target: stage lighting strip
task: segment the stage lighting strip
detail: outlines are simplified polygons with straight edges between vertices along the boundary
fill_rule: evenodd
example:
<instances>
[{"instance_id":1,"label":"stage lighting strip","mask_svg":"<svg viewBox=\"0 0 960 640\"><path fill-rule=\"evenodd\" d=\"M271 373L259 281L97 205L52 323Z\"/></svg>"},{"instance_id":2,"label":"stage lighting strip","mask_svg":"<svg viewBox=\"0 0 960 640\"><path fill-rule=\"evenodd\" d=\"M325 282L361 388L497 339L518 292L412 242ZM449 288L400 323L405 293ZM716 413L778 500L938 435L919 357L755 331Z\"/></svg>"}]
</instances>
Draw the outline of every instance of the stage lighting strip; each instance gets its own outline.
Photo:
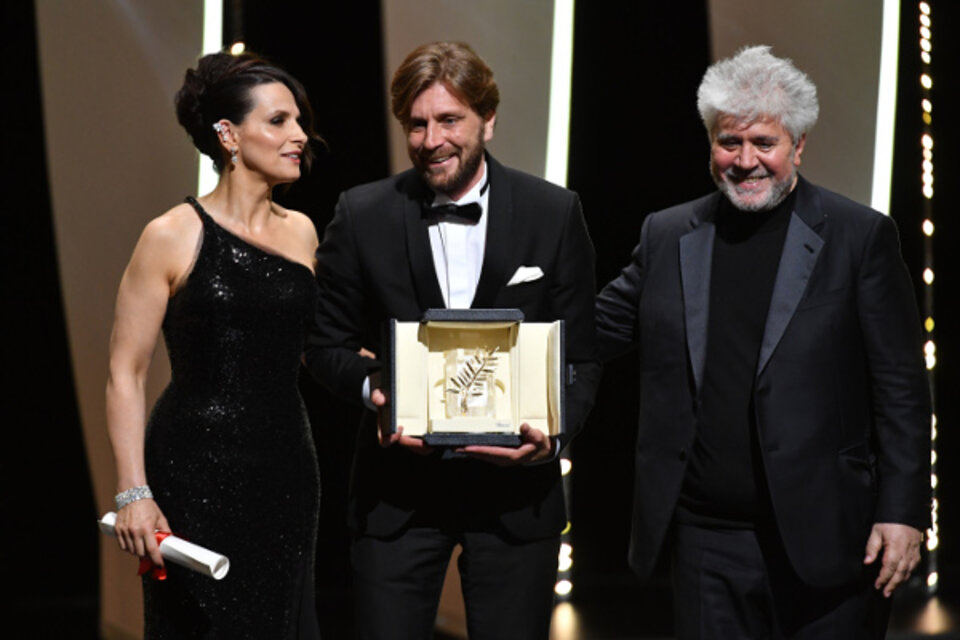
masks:
<instances>
[{"instance_id":1,"label":"stage lighting strip","mask_svg":"<svg viewBox=\"0 0 960 640\"><path fill-rule=\"evenodd\" d=\"M551 70L545 169L544 176L547 181L565 187L567 181L569 138L569 128L571 101L574 15L574 0L554 0L553 32L551 58Z\"/></svg>"},{"instance_id":2,"label":"stage lighting strip","mask_svg":"<svg viewBox=\"0 0 960 640\"><path fill-rule=\"evenodd\" d=\"M876 120L872 182L871 207L889 216L892 179L897 86L898 78L897 71L899 54L900 0L883 0L883 10Z\"/></svg>"},{"instance_id":3,"label":"stage lighting strip","mask_svg":"<svg viewBox=\"0 0 960 640\"><path fill-rule=\"evenodd\" d=\"M560 462L564 496L567 504L568 521L561 535L558 563L558 575L555 590L557 603L568 601L573 587L571 572L573 563L572 556L572 547L570 536L571 527L569 503L570 489L570 476L572 468L572 463L568 457L561 457Z\"/></svg>"},{"instance_id":4,"label":"stage lighting strip","mask_svg":"<svg viewBox=\"0 0 960 640\"><path fill-rule=\"evenodd\" d=\"M919 79L921 86L921 116L923 124L921 139L922 155L921 174L924 218L922 222L924 249L923 291L924 327L925 337L924 352L931 394L934 388L934 374L936 363L936 346L934 338L933 289L934 277L933 262L933 236L935 229L933 218L934 175L933 155L934 141L932 131L932 103L931 92L933 81L931 68L932 36L931 3L923 1L918 3L919 13L919 46L921 62L921 73ZM926 546L928 551L927 574L926 582L928 591L931 595L936 592L938 583L937 556L940 534L938 518L937 478L937 423L935 407L931 419L931 487L932 491L931 512L932 525L927 532Z\"/></svg>"},{"instance_id":5,"label":"stage lighting strip","mask_svg":"<svg viewBox=\"0 0 960 640\"><path fill-rule=\"evenodd\" d=\"M223 0L205 0L203 4L203 30L201 47L203 54L214 53L222 50L223 44ZM216 187L218 176L211 161L207 160L203 155L198 153L198 179L197 196L204 195L210 192Z\"/></svg>"}]
</instances>

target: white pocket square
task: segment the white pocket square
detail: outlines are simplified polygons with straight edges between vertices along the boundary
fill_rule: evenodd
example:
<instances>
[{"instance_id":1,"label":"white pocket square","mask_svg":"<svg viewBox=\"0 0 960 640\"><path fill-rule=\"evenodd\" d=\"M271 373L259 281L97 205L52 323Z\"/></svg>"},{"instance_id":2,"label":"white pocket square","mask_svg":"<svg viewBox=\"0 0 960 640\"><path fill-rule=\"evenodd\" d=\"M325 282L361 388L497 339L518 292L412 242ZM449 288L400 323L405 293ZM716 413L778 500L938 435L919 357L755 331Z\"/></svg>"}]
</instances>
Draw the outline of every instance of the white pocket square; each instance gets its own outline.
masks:
<instances>
[{"instance_id":1,"label":"white pocket square","mask_svg":"<svg viewBox=\"0 0 960 640\"><path fill-rule=\"evenodd\" d=\"M520 266L511 278L507 284L507 286L511 286L540 279L544 276L543 271L537 266Z\"/></svg>"}]
</instances>

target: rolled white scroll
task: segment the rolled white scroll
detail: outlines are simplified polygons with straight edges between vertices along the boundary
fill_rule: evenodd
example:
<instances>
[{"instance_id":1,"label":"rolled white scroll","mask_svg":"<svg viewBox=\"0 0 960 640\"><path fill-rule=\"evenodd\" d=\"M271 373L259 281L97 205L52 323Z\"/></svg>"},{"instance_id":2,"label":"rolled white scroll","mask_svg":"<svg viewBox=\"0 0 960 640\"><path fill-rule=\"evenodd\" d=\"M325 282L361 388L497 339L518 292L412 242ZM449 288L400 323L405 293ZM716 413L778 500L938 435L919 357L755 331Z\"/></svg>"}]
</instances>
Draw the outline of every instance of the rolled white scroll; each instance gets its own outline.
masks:
<instances>
[{"instance_id":1,"label":"rolled white scroll","mask_svg":"<svg viewBox=\"0 0 960 640\"><path fill-rule=\"evenodd\" d=\"M159 547L161 554L165 559L218 580L222 579L228 573L230 565L229 559L225 556L172 535L168 535L160 542ZM116 513L108 511L98 522L101 533L116 537L115 529Z\"/></svg>"}]
</instances>

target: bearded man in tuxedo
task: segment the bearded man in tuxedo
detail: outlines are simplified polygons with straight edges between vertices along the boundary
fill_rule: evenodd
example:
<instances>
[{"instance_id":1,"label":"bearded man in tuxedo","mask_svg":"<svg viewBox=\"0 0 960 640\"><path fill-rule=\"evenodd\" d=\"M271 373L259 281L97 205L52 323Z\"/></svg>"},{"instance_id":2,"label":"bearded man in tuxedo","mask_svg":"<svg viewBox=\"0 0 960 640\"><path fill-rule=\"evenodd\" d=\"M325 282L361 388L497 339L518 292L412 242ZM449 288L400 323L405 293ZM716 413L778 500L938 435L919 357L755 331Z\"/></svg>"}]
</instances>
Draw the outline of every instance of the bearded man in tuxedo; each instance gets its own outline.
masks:
<instances>
[{"instance_id":1,"label":"bearded man in tuxedo","mask_svg":"<svg viewBox=\"0 0 960 640\"><path fill-rule=\"evenodd\" d=\"M405 132L412 169L344 192L317 254L320 300L306 355L309 370L339 396L367 403L354 464L349 519L356 536L351 549L360 638L432 638L441 586L454 545L462 545L459 564L469 635L473 639L548 638L561 531L567 523L557 454L583 422L592 403L599 370L595 355L594 300L594 254L576 194L500 164L484 147L493 138L499 95L490 67L465 43L435 42L416 48L398 68L391 83L392 111ZM431 308L517 308L531 322L565 321L566 361L566 433L554 438L522 425L520 447L467 446L452 455L426 447L421 439L397 433L378 439L377 414L390 400L378 386L379 361L361 355L361 349L381 353L380 332L384 320L417 321Z\"/></svg>"}]
</instances>

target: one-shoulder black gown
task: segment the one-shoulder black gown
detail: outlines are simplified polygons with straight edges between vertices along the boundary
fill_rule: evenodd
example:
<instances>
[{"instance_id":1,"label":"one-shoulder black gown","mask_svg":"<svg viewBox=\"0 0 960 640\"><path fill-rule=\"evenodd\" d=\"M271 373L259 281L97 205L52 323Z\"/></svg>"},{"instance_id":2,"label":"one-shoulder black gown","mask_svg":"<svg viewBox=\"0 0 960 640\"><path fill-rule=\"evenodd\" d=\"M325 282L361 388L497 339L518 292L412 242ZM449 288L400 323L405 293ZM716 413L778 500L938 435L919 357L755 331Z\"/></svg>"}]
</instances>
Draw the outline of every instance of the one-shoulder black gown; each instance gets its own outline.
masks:
<instances>
[{"instance_id":1,"label":"one-shoulder black gown","mask_svg":"<svg viewBox=\"0 0 960 640\"><path fill-rule=\"evenodd\" d=\"M312 577L319 499L319 475L312 437L297 383L304 336L312 316L317 292L313 273L305 266L247 243L217 224L194 199L188 198L203 222L202 243L189 277L170 299L162 327L172 369L171 382L157 402L146 429L146 469L148 482L174 533L229 557L230 572L220 581L168 563L166 581L144 578L145 637L151 640L180 638L253 639L318 638Z\"/></svg>"}]
</instances>

